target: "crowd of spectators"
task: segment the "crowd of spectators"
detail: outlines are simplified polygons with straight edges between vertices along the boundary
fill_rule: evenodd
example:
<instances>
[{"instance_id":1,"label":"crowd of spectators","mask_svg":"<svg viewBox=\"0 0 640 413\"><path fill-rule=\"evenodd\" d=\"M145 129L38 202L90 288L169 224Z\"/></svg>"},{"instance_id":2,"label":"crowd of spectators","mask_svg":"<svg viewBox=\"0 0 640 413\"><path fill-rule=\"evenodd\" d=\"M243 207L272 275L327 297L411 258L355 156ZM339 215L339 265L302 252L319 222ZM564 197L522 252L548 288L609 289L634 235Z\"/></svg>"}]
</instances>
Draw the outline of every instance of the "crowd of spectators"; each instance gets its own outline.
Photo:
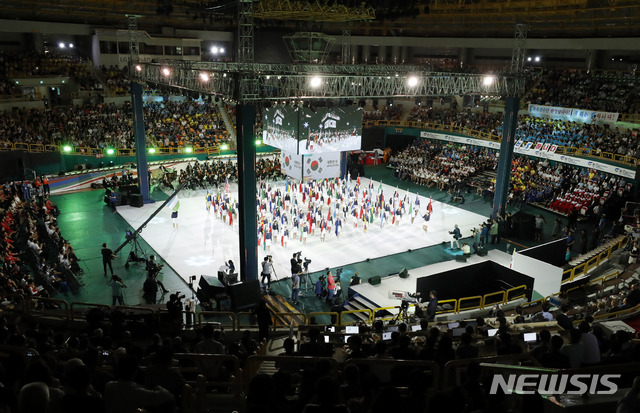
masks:
<instances>
[{"instance_id":1,"label":"crowd of spectators","mask_svg":"<svg viewBox=\"0 0 640 413\"><path fill-rule=\"evenodd\" d=\"M229 161L214 160L202 162L196 161L192 164L188 164L187 166L174 176L172 172L162 167L163 175L159 178L162 186L169 189L173 189L176 184L182 185L188 189L210 189L223 187L225 183L237 182L238 177L237 163ZM279 159L276 157L272 159L263 157L256 161L255 170L257 180L269 180L282 178L280 163Z\"/></svg>"},{"instance_id":2,"label":"crowd of spectators","mask_svg":"<svg viewBox=\"0 0 640 413\"><path fill-rule=\"evenodd\" d=\"M573 71L553 69L543 71L539 83L529 92L528 99L533 103L556 106L603 111L624 113L637 113L640 108L640 82L637 78L630 76L622 76L611 74L592 74L581 71Z\"/></svg>"},{"instance_id":3,"label":"crowd of spectators","mask_svg":"<svg viewBox=\"0 0 640 413\"><path fill-rule=\"evenodd\" d=\"M33 296L42 296L47 297L55 293L77 292L80 286L77 276L83 272L71 245L63 238L57 225L56 217L59 213L57 206L48 199L48 181L38 178L34 181L6 182L3 186L0 195L1 227L0 232L3 239L2 250L0 254L1 268L1 280L0 291L2 306L11 305L14 294L20 294L27 298Z\"/></svg>"},{"instance_id":4,"label":"crowd of spectators","mask_svg":"<svg viewBox=\"0 0 640 413\"><path fill-rule=\"evenodd\" d=\"M617 128L611 128L607 126L541 118L535 118L527 116L520 116L516 132L517 138L527 142L538 142L571 147L586 148L602 152L607 152L634 157L640 156L639 146L640 142L636 131Z\"/></svg>"},{"instance_id":5,"label":"crowd of spectators","mask_svg":"<svg viewBox=\"0 0 640 413\"><path fill-rule=\"evenodd\" d=\"M394 105L390 106L385 106L382 110L378 110L363 112L363 121L384 120L400 120L403 113L402 105Z\"/></svg>"},{"instance_id":6,"label":"crowd of spectators","mask_svg":"<svg viewBox=\"0 0 640 413\"><path fill-rule=\"evenodd\" d=\"M502 122L502 114L469 110L459 111L451 109L436 109L426 106L415 106L409 114L407 120L416 122L429 123L460 127L496 135Z\"/></svg>"},{"instance_id":7,"label":"crowd of spectators","mask_svg":"<svg viewBox=\"0 0 640 413\"><path fill-rule=\"evenodd\" d=\"M34 144L68 144L78 147L103 148L109 147L128 148L135 147L132 118L130 104L120 107L112 103L70 107L54 107L50 109L16 108L0 112L0 142L20 142ZM214 104L203 102L186 101L182 102L151 102L144 105L147 138L151 139L151 144L166 147L180 147L191 145L202 147L214 146L226 140L227 133L217 108Z\"/></svg>"},{"instance_id":8,"label":"crowd of spectators","mask_svg":"<svg viewBox=\"0 0 640 413\"><path fill-rule=\"evenodd\" d=\"M492 170L496 168L497 159L495 151L489 149L444 142L440 142L425 140L416 140L411 146L390 158L390 165L395 168L394 175L400 179L407 180L426 186L436 186L442 190L459 190L475 176L486 170Z\"/></svg>"}]
</instances>

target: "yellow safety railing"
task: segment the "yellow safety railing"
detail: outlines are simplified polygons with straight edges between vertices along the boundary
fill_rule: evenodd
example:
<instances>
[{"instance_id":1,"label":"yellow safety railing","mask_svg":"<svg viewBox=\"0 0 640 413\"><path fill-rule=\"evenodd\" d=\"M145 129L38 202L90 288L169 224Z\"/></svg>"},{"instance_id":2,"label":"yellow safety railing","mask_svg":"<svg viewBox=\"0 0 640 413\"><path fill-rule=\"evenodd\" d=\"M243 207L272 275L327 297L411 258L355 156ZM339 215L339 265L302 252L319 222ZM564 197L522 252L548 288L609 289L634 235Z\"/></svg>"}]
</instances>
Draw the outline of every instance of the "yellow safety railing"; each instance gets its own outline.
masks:
<instances>
[{"instance_id":1,"label":"yellow safety railing","mask_svg":"<svg viewBox=\"0 0 640 413\"><path fill-rule=\"evenodd\" d=\"M389 310L398 310L399 312L400 306L387 306L389 307L385 307L375 308L373 311L373 316L372 320L378 320L385 321L389 320L394 319L397 317L397 313L395 314L391 314L387 316L383 317L376 317L376 314L381 311L385 311L389 312Z\"/></svg>"},{"instance_id":2,"label":"yellow safety railing","mask_svg":"<svg viewBox=\"0 0 640 413\"><path fill-rule=\"evenodd\" d=\"M281 312L273 314L274 323L273 326L274 330L279 327L286 327L288 328L292 325L308 325L308 318L306 314L298 312L294 313L288 313Z\"/></svg>"},{"instance_id":3,"label":"yellow safety railing","mask_svg":"<svg viewBox=\"0 0 640 413\"><path fill-rule=\"evenodd\" d=\"M469 297L463 297L458 300L458 312L469 310L482 308L483 302L483 296L471 296Z\"/></svg>"},{"instance_id":4,"label":"yellow safety railing","mask_svg":"<svg viewBox=\"0 0 640 413\"><path fill-rule=\"evenodd\" d=\"M367 322L370 323L372 322L373 314L372 310L368 309L360 309L358 310L353 310L341 312L339 316L339 325L342 325L353 324L357 322L355 321L349 323L345 323L344 320L344 315L363 313L367 315Z\"/></svg>"},{"instance_id":5,"label":"yellow safety railing","mask_svg":"<svg viewBox=\"0 0 640 413\"><path fill-rule=\"evenodd\" d=\"M122 156L133 156L137 153L135 148L113 148L113 154L108 154L106 148L97 148L81 146L75 147L71 147L71 152L65 152L64 147L68 145L44 144L32 144L20 142L16 142L0 141L0 151L11 151L15 150L26 151L34 153L53 152L59 152L71 155L77 155L102 156L106 158ZM152 147L155 151L154 155L185 154L220 154L221 150L219 145L204 147L193 147L189 146L179 147Z\"/></svg>"},{"instance_id":6,"label":"yellow safety railing","mask_svg":"<svg viewBox=\"0 0 640 413\"><path fill-rule=\"evenodd\" d=\"M525 285L520 285L522 286L518 286L508 289L505 294L505 303L514 300L526 297L527 286Z\"/></svg>"},{"instance_id":7,"label":"yellow safety railing","mask_svg":"<svg viewBox=\"0 0 640 413\"><path fill-rule=\"evenodd\" d=\"M229 328L232 330L236 330L236 324L237 326L236 318L236 314L232 312L216 311L203 311L197 314L197 324L200 326L207 323L212 322L216 323L223 327Z\"/></svg>"},{"instance_id":8,"label":"yellow safety railing","mask_svg":"<svg viewBox=\"0 0 640 413\"><path fill-rule=\"evenodd\" d=\"M436 314L457 313L459 309L458 304L458 300L454 299L449 299L447 300L439 300L438 303L439 306L443 306L446 304L452 304L452 309L448 310L445 310L437 311Z\"/></svg>"},{"instance_id":9,"label":"yellow safety railing","mask_svg":"<svg viewBox=\"0 0 640 413\"><path fill-rule=\"evenodd\" d=\"M609 247L588 260L574 267L563 272L562 283L570 282L579 277L586 274L592 269L600 265L604 261L609 259L612 253L626 245L628 241L628 237L625 237Z\"/></svg>"},{"instance_id":10,"label":"yellow safety railing","mask_svg":"<svg viewBox=\"0 0 640 413\"><path fill-rule=\"evenodd\" d=\"M506 291L499 291L491 293L484 295L480 306L485 307L490 306L496 304L501 304L505 303Z\"/></svg>"},{"instance_id":11,"label":"yellow safety railing","mask_svg":"<svg viewBox=\"0 0 640 413\"><path fill-rule=\"evenodd\" d=\"M363 122L363 128L376 127L407 127L457 133L468 136L495 142L500 142L501 138L496 135L453 125L447 125L409 121L373 120ZM609 160L619 163L632 166L638 165L640 161L636 158L628 156L586 148L578 148L562 146L559 145L555 153L560 154L575 154L588 157Z\"/></svg>"},{"instance_id":12,"label":"yellow safety railing","mask_svg":"<svg viewBox=\"0 0 640 413\"><path fill-rule=\"evenodd\" d=\"M599 315L594 316L594 320L599 320L615 318L622 316L633 314L639 311L640 311L640 304L637 306L615 312L607 313Z\"/></svg>"},{"instance_id":13,"label":"yellow safety railing","mask_svg":"<svg viewBox=\"0 0 640 413\"><path fill-rule=\"evenodd\" d=\"M311 312L307 314L307 316L309 321L317 316L329 316L330 320L335 317L335 321L339 319L339 313L337 312ZM324 324L315 322L317 323L315 324L320 326L327 325L331 325L334 323Z\"/></svg>"}]
</instances>

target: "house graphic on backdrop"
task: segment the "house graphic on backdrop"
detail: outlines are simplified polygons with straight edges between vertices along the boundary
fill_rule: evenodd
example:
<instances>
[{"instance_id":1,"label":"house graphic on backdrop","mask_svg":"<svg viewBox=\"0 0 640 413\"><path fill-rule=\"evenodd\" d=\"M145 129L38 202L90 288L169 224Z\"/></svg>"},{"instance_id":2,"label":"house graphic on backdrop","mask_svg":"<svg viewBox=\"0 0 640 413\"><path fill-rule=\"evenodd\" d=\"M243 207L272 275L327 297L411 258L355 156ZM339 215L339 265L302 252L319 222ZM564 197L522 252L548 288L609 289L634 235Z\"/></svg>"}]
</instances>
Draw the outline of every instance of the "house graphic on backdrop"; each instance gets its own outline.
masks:
<instances>
[{"instance_id":1,"label":"house graphic on backdrop","mask_svg":"<svg viewBox=\"0 0 640 413\"><path fill-rule=\"evenodd\" d=\"M324 130L331 129L336 129L337 127L337 123L340 119L340 117L332 113L326 113L322 119L321 123Z\"/></svg>"},{"instance_id":2,"label":"house graphic on backdrop","mask_svg":"<svg viewBox=\"0 0 640 413\"><path fill-rule=\"evenodd\" d=\"M284 116L280 110L278 109L273 116L273 122L275 125L279 125L282 126L283 124Z\"/></svg>"}]
</instances>

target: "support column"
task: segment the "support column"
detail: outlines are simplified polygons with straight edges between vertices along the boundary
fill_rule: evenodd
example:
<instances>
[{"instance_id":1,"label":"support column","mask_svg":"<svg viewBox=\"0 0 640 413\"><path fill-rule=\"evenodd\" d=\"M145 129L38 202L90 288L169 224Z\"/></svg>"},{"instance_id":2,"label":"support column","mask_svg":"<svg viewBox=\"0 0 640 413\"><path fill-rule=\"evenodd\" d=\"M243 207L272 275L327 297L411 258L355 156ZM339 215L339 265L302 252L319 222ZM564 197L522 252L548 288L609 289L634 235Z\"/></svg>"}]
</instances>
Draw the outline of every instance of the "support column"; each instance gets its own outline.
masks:
<instances>
[{"instance_id":1,"label":"support column","mask_svg":"<svg viewBox=\"0 0 640 413\"><path fill-rule=\"evenodd\" d=\"M509 192L510 176L516 134L517 120L519 105L519 97L506 97L505 110L503 125L503 134L501 142L499 159L498 164L492 214L495 217L497 213L503 214L505 210L507 198Z\"/></svg>"},{"instance_id":2,"label":"support column","mask_svg":"<svg viewBox=\"0 0 640 413\"><path fill-rule=\"evenodd\" d=\"M340 154L341 163L340 168L341 169L340 176L341 179L345 179L347 178L348 168L348 160L347 153L348 152L344 151Z\"/></svg>"},{"instance_id":3,"label":"support column","mask_svg":"<svg viewBox=\"0 0 640 413\"><path fill-rule=\"evenodd\" d=\"M255 172L256 152L254 124L255 124L255 107L251 105L238 104L236 108L237 142L238 189L239 217L239 232L240 276L242 281L258 280L258 268L256 196L256 176Z\"/></svg>"},{"instance_id":4,"label":"support column","mask_svg":"<svg viewBox=\"0 0 640 413\"><path fill-rule=\"evenodd\" d=\"M397 64L399 63L399 59L400 47L396 45L393 45L391 51L391 63L393 64Z\"/></svg>"},{"instance_id":5,"label":"support column","mask_svg":"<svg viewBox=\"0 0 640 413\"><path fill-rule=\"evenodd\" d=\"M143 90L142 85L134 82L131 86L133 117L133 123L136 151L138 182L144 204L155 202L150 196L150 192L149 173L146 155L146 140L143 110L143 98L142 100Z\"/></svg>"},{"instance_id":6,"label":"support column","mask_svg":"<svg viewBox=\"0 0 640 413\"><path fill-rule=\"evenodd\" d=\"M386 50L387 50L385 45L380 45L378 48L378 63L383 64L381 63L386 63Z\"/></svg>"},{"instance_id":7,"label":"support column","mask_svg":"<svg viewBox=\"0 0 640 413\"><path fill-rule=\"evenodd\" d=\"M369 63L370 55L370 45L366 44L362 46L362 55L361 62L365 64L367 64Z\"/></svg>"}]
</instances>

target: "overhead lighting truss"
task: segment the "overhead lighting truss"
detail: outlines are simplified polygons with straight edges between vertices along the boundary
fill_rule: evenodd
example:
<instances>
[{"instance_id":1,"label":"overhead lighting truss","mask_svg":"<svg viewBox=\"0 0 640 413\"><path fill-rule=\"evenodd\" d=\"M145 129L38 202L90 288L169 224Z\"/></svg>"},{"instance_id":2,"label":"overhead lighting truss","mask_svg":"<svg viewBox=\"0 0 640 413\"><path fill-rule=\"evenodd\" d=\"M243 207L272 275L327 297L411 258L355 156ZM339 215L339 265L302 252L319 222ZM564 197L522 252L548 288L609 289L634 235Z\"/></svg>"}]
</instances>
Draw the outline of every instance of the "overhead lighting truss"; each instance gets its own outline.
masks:
<instances>
[{"instance_id":1,"label":"overhead lighting truss","mask_svg":"<svg viewBox=\"0 0 640 413\"><path fill-rule=\"evenodd\" d=\"M349 7L338 4L324 4L318 1L263 0L254 4L253 18L277 20L298 21L332 22L369 21L375 19L375 13L374 8L366 6L363 2L359 7Z\"/></svg>"},{"instance_id":2,"label":"overhead lighting truss","mask_svg":"<svg viewBox=\"0 0 640 413\"><path fill-rule=\"evenodd\" d=\"M524 76L509 74L492 74L490 83L487 75L477 74L430 72L419 66L389 65L350 65L268 64L257 63L252 64L206 62L174 62L165 64L157 63L143 64L143 70L135 73L138 81L162 86L180 88L242 102L270 100L347 98L351 99L370 98L412 98L426 96L447 96L471 94L506 97L520 95L524 85ZM207 82L202 81L204 72L209 77ZM320 84L316 81L310 82L311 78L321 78ZM165 73L170 66L170 76Z\"/></svg>"}]
</instances>

